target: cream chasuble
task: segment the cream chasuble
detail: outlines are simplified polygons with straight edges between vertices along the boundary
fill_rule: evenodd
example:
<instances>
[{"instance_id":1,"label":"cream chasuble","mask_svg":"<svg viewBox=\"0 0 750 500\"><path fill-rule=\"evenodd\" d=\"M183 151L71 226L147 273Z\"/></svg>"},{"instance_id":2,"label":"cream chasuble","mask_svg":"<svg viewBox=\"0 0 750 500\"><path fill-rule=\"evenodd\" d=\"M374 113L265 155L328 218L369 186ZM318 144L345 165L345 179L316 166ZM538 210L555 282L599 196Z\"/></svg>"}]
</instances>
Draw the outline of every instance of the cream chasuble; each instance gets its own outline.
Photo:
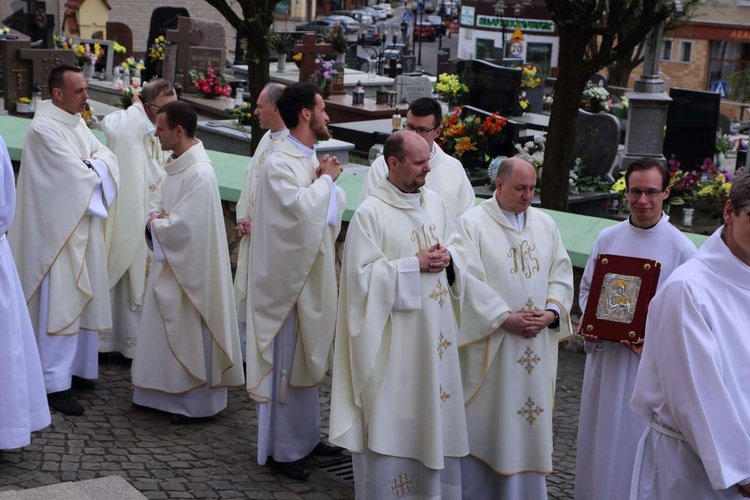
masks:
<instances>
[{"instance_id":1,"label":"cream chasuble","mask_svg":"<svg viewBox=\"0 0 750 500\"><path fill-rule=\"evenodd\" d=\"M47 319L47 331L36 334L63 335L77 334L80 329L99 331L112 327L102 218L88 214L89 202L101 191L100 176L81 161L87 159L99 160L104 163L115 186L119 181L118 165L114 154L96 139L78 114L72 115L58 108L50 101L42 101L38 106L26 135L18 182L18 194L16 216L8 234L31 317L35 321L39 312L39 293L43 279L49 275L49 305Z\"/></svg>"},{"instance_id":2,"label":"cream chasuble","mask_svg":"<svg viewBox=\"0 0 750 500\"><path fill-rule=\"evenodd\" d=\"M165 260L152 263L141 323L141 333L132 367L132 380L135 387L156 390L170 394L181 394L208 384L212 387L238 386L243 383L242 364L232 286L228 248L219 192L215 173L202 144L198 142L178 158L169 160L165 165L167 175L162 184L161 208L164 218L154 220L151 225L152 237L163 252ZM202 324L210 334L210 374L206 369ZM154 347L164 344L164 337L170 350Z\"/></svg>"},{"instance_id":3,"label":"cream chasuble","mask_svg":"<svg viewBox=\"0 0 750 500\"><path fill-rule=\"evenodd\" d=\"M120 196L110 209L109 218L104 222L108 261L108 274L110 289L127 284L127 289L113 293L113 330L100 333L100 351L117 350L132 359L137 339L137 331L149 264L152 259L146 245L144 229L150 205L158 203L161 182L165 175L163 167L167 156L162 150L158 139L154 135L155 128L149 119L141 103L135 103L127 109L109 114L102 121L100 127L106 136L109 149L117 156L120 173ZM124 295L128 300L117 300L118 293Z\"/></svg>"},{"instance_id":4,"label":"cream chasuble","mask_svg":"<svg viewBox=\"0 0 750 500\"><path fill-rule=\"evenodd\" d=\"M750 267L732 253L721 238L724 225L705 241L693 258L673 272L651 301L647 318L645 344L630 406L633 412L650 422L637 450L630 499L654 498L739 499L737 484L750 484L750 394L747 389L750 378L750 338L748 334L750 322Z\"/></svg>"},{"instance_id":5,"label":"cream chasuble","mask_svg":"<svg viewBox=\"0 0 750 500\"><path fill-rule=\"evenodd\" d=\"M430 163L431 171L427 174L425 187L434 191L443 199L448 211L449 218L454 224L459 216L474 206L475 202L475 196L474 191L460 161L448 155L434 142ZM385 180L388 173L388 168L384 157L380 156L373 163L368 171L360 196L359 205Z\"/></svg>"},{"instance_id":6,"label":"cream chasuble","mask_svg":"<svg viewBox=\"0 0 750 500\"><path fill-rule=\"evenodd\" d=\"M256 149L255 154L251 159L246 170L242 191L236 206L236 220L247 218L254 219L254 209L256 197L256 192L262 166L267 156L276 144L288 135L288 129L284 128L276 132L266 131ZM246 235L241 238L238 254L237 267L235 275L234 287L238 319L244 323L247 317L247 295L249 275L248 271L250 242L250 235Z\"/></svg>"},{"instance_id":7,"label":"cream chasuble","mask_svg":"<svg viewBox=\"0 0 750 500\"><path fill-rule=\"evenodd\" d=\"M430 469L444 469L446 457L461 457L468 453L465 415L457 346L457 326L456 313L465 278L462 261L457 252L462 243L439 195L421 188L421 207L412 207L386 180L360 206L349 226L342 270L331 407L330 441L358 453L372 451L382 455L415 459ZM446 273L421 273L415 254L439 242L451 252L456 277L453 286L449 285Z\"/></svg>"},{"instance_id":8,"label":"cream chasuble","mask_svg":"<svg viewBox=\"0 0 750 500\"><path fill-rule=\"evenodd\" d=\"M49 425L51 421L38 349L28 311L12 254L5 234L13 219L15 207L15 181L13 169L5 143L0 136L0 381L0 399L2 406L0 413L0 450L19 448L30 444L31 432L39 430Z\"/></svg>"},{"instance_id":9,"label":"cream chasuble","mask_svg":"<svg viewBox=\"0 0 750 500\"><path fill-rule=\"evenodd\" d=\"M296 387L316 386L324 377L333 338L336 316L337 288L334 263L335 245L345 204L344 192L324 178L316 178L315 172L318 162L314 155L306 156L295 145L289 136L278 143L274 151L268 155L261 171L256 192L254 227L250 241L248 306L247 315L247 389L251 397L261 403L270 399L270 375L273 369L272 343L293 307L297 313L297 339L289 384ZM332 193L338 208L332 220L327 221Z\"/></svg>"},{"instance_id":10,"label":"cream chasuble","mask_svg":"<svg viewBox=\"0 0 750 500\"><path fill-rule=\"evenodd\" d=\"M583 382L577 444L575 496L579 500L596 500L602 498L625 500L629 498L630 485L637 444L648 424L630 411L629 404L641 357L618 343L605 341L600 343L586 343L587 356ZM657 260L662 265L659 280L660 286L677 267L688 260L696 251L695 245L663 216L655 226L646 230L636 227L627 220L603 230L597 239L589 256L580 286L579 305L585 310L595 263L599 253L623 255Z\"/></svg>"},{"instance_id":11,"label":"cream chasuble","mask_svg":"<svg viewBox=\"0 0 750 500\"><path fill-rule=\"evenodd\" d=\"M460 336L460 354L471 454L500 474L510 475L526 472L552 473L552 421L559 341L571 334L569 311L573 296L572 267L556 226L550 217L531 207L525 211L525 226L519 231L510 223L493 196L465 214L459 221L462 235L466 241L467 258L481 263L484 271L473 268L475 274L467 281L467 290L472 290L463 302ZM555 330L545 329L535 338L528 339L499 329L493 330L510 312L544 310L548 303L556 305L560 311L560 328ZM493 298L486 287L478 287L484 281L498 297Z\"/></svg>"}]
</instances>

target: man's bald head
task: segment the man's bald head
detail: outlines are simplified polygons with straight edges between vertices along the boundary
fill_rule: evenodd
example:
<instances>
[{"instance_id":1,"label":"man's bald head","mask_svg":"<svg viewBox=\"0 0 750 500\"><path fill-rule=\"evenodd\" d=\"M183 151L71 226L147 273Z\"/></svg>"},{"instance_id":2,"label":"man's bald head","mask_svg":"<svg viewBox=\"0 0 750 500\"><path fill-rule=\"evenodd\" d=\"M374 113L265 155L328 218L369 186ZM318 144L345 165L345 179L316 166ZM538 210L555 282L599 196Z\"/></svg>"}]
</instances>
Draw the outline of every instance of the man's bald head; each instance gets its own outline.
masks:
<instances>
[{"instance_id":1,"label":"man's bald head","mask_svg":"<svg viewBox=\"0 0 750 500\"><path fill-rule=\"evenodd\" d=\"M388 179L394 186L403 191L409 193L416 191L425 184L426 176L429 171L430 148L426 140L416 133L406 130L400 130L390 135L384 145L383 155L389 170Z\"/></svg>"}]
</instances>

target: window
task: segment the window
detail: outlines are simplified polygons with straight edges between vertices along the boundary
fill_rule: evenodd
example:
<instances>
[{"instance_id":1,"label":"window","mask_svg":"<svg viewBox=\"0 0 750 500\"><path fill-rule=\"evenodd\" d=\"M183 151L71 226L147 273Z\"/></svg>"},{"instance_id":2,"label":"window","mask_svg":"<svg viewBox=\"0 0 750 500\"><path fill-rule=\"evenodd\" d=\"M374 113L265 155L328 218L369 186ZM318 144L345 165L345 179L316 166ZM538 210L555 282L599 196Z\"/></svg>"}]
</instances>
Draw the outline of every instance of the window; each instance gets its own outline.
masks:
<instances>
[{"instance_id":1,"label":"window","mask_svg":"<svg viewBox=\"0 0 750 500\"><path fill-rule=\"evenodd\" d=\"M738 6L743 7L741 6L748 7L750 6L750 0L738 0L737 3Z\"/></svg>"},{"instance_id":2,"label":"window","mask_svg":"<svg viewBox=\"0 0 750 500\"><path fill-rule=\"evenodd\" d=\"M692 49L693 41L681 41L680 43L679 58L679 62L684 63L690 63L692 59Z\"/></svg>"},{"instance_id":3,"label":"window","mask_svg":"<svg viewBox=\"0 0 750 500\"><path fill-rule=\"evenodd\" d=\"M664 39L662 43L662 49L661 60L667 61L671 61L672 59L673 40L669 39Z\"/></svg>"}]
</instances>

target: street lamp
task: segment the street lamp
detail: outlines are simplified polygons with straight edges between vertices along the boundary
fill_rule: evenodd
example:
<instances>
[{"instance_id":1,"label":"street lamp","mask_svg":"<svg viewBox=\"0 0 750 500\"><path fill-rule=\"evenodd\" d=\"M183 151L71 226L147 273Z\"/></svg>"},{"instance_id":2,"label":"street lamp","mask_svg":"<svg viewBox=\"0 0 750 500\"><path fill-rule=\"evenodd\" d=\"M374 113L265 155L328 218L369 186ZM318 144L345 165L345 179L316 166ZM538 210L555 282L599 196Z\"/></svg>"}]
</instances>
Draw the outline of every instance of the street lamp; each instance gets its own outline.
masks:
<instances>
[{"instance_id":1,"label":"street lamp","mask_svg":"<svg viewBox=\"0 0 750 500\"><path fill-rule=\"evenodd\" d=\"M506 27L505 20L504 16L506 7L503 0L499 0L494 6L495 15L500 18L501 25L502 31L502 43L503 59L507 56L506 43Z\"/></svg>"}]
</instances>

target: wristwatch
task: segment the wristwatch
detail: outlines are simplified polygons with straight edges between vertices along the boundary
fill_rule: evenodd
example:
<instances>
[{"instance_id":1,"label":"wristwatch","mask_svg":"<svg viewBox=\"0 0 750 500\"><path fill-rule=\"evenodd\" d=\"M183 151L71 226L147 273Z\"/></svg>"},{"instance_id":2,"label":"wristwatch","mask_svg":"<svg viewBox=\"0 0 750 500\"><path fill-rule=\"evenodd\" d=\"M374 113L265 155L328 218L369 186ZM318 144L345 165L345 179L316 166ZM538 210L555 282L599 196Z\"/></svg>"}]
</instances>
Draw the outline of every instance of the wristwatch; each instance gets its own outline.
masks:
<instances>
[{"instance_id":1,"label":"wristwatch","mask_svg":"<svg viewBox=\"0 0 750 500\"><path fill-rule=\"evenodd\" d=\"M552 312L554 316L554 320L548 326L548 328L555 329L559 327L560 320L560 316L558 312L556 310L552 309L546 309L546 311Z\"/></svg>"}]
</instances>

